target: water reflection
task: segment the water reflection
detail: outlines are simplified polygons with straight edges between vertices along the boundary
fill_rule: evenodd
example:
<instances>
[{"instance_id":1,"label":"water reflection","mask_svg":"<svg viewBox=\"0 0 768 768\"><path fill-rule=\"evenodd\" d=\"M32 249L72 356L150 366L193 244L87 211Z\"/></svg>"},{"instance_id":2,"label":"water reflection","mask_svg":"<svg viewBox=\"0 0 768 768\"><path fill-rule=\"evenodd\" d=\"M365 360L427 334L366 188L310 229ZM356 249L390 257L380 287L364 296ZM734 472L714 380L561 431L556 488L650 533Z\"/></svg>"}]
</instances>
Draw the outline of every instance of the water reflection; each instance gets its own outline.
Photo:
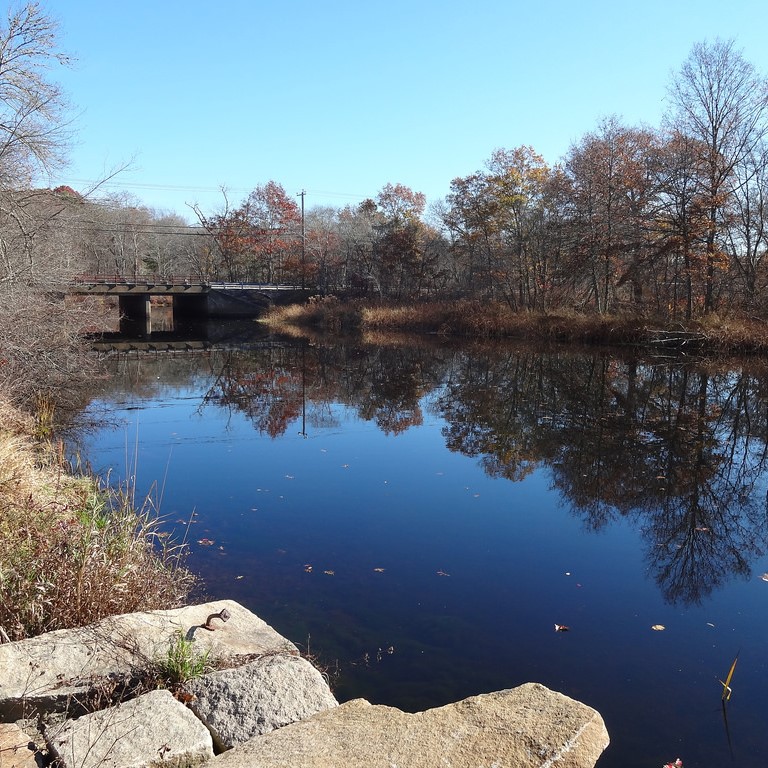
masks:
<instances>
[{"instance_id":1,"label":"water reflection","mask_svg":"<svg viewBox=\"0 0 768 768\"><path fill-rule=\"evenodd\" d=\"M667 603L693 605L730 579L749 577L751 563L768 549L765 482L768 402L763 369L742 366L707 366L700 362L642 360L638 358L509 348L470 352L420 344L360 347L298 344L263 340L249 350L209 350L205 357L209 383L201 405L244 414L258 432L276 438L299 422L301 432L334 426L333 402L343 403L387 434L396 435L423 421L425 406L445 420L443 434L449 450L476 458L489 476L519 482L539 467L547 468L563 500L590 530L598 531L623 518L642 531L646 561ZM129 368L136 388L146 395L160 377L164 384L201 375L197 364L188 366L184 357L167 356L148 366L145 357L121 358L120 364Z\"/></svg>"}]
</instances>

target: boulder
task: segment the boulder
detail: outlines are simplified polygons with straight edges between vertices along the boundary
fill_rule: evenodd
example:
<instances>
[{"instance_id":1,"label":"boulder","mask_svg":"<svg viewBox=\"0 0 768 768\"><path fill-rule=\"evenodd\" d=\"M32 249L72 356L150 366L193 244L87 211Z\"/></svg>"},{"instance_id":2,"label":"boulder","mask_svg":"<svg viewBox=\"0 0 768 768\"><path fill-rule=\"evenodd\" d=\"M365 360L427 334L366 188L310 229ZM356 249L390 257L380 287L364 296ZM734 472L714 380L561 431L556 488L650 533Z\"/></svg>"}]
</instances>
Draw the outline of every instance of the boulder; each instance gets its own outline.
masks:
<instances>
[{"instance_id":1,"label":"boulder","mask_svg":"<svg viewBox=\"0 0 768 768\"><path fill-rule=\"evenodd\" d=\"M213 758L212 740L208 730L188 709L165 690L157 690L116 706L87 715L75 720L68 720L51 734L46 734L49 750L59 761L60 768L141 768L145 766L194 766Z\"/></svg>"},{"instance_id":2,"label":"boulder","mask_svg":"<svg viewBox=\"0 0 768 768\"><path fill-rule=\"evenodd\" d=\"M609 741L602 718L594 709L539 684L531 683L516 688L472 697L456 703L414 714L408 714L393 708L371 704L361 699L351 701L302 721L256 738L214 758L210 768L272 768L294 766L305 768L390 768L401 765L410 768L501 766L520 768L592 768Z\"/></svg>"},{"instance_id":3,"label":"boulder","mask_svg":"<svg viewBox=\"0 0 768 768\"><path fill-rule=\"evenodd\" d=\"M32 713L67 709L75 698L87 697L94 687L111 678L120 678L146 668L166 654L174 635L180 633L195 644L200 653L209 652L211 660L234 664L253 655L278 652L298 654L296 647L258 617L234 601L225 600L172 610L145 612L111 617L84 628L54 631L31 639L0 645L0 720L9 721L21 719ZM211 630L202 628L208 617L223 610L228 610L229 618L226 623L214 618Z\"/></svg>"},{"instance_id":4,"label":"boulder","mask_svg":"<svg viewBox=\"0 0 768 768\"><path fill-rule=\"evenodd\" d=\"M37 763L35 757L36 749L29 736L15 724L6 724L0 723L0 768L37 768Z\"/></svg>"},{"instance_id":5,"label":"boulder","mask_svg":"<svg viewBox=\"0 0 768 768\"><path fill-rule=\"evenodd\" d=\"M185 685L186 692L192 696L189 706L211 731L216 749L221 752L254 737L303 719L338 705L325 680L317 669L302 657L271 654L239 667L210 673Z\"/></svg>"}]
</instances>

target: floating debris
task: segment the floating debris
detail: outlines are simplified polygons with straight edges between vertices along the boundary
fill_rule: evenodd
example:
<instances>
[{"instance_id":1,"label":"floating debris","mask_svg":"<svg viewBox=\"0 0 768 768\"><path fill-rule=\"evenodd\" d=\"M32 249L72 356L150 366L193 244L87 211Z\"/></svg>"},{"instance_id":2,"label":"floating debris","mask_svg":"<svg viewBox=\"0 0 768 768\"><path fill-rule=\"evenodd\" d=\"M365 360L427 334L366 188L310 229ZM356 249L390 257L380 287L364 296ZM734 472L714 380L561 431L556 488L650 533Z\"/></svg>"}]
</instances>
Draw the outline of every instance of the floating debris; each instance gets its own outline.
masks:
<instances>
[{"instance_id":1,"label":"floating debris","mask_svg":"<svg viewBox=\"0 0 768 768\"><path fill-rule=\"evenodd\" d=\"M651 626L651 629L655 631L663 631L666 629L665 625L659 624L655 624Z\"/></svg>"},{"instance_id":2,"label":"floating debris","mask_svg":"<svg viewBox=\"0 0 768 768\"><path fill-rule=\"evenodd\" d=\"M439 570L435 573L439 576L450 576L450 574L442 570Z\"/></svg>"},{"instance_id":3,"label":"floating debris","mask_svg":"<svg viewBox=\"0 0 768 768\"><path fill-rule=\"evenodd\" d=\"M313 570L313 566L310 564L305 564L304 567L304 571L308 573L311 573Z\"/></svg>"},{"instance_id":4,"label":"floating debris","mask_svg":"<svg viewBox=\"0 0 768 768\"><path fill-rule=\"evenodd\" d=\"M335 571L333 570L324 570L323 574L331 576L335 575Z\"/></svg>"},{"instance_id":5,"label":"floating debris","mask_svg":"<svg viewBox=\"0 0 768 768\"><path fill-rule=\"evenodd\" d=\"M215 541L211 539L207 538L203 538L197 541L197 543L202 546L213 546L215 543Z\"/></svg>"},{"instance_id":6,"label":"floating debris","mask_svg":"<svg viewBox=\"0 0 768 768\"><path fill-rule=\"evenodd\" d=\"M385 572L385 568L379 567L377 567L372 570L377 573L381 573Z\"/></svg>"},{"instance_id":7,"label":"floating debris","mask_svg":"<svg viewBox=\"0 0 768 768\"><path fill-rule=\"evenodd\" d=\"M563 625L555 623L554 628L556 632L565 632L570 631L570 627L566 625Z\"/></svg>"}]
</instances>

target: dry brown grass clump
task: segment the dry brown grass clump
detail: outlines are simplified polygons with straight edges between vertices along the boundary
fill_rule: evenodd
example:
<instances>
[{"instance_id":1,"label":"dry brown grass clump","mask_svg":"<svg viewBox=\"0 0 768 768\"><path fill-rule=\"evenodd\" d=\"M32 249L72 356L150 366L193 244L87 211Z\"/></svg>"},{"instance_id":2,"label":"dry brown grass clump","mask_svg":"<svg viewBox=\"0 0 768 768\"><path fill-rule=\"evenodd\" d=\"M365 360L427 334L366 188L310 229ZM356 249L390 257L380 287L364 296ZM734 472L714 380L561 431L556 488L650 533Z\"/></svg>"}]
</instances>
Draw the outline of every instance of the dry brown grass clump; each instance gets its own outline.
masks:
<instances>
[{"instance_id":1,"label":"dry brown grass clump","mask_svg":"<svg viewBox=\"0 0 768 768\"><path fill-rule=\"evenodd\" d=\"M107 491L92 478L72 476L64 471L62 460L50 446L41 447L23 433L33 425L33 421L16 413L7 403L0 403L0 642L31 636L50 630L83 625L112 614L182 605L193 584L192 576L180 564L181 549L169 547L159 535L157 515L150 502L135 510L130 493Z\"/></svg>"}]
</instances>

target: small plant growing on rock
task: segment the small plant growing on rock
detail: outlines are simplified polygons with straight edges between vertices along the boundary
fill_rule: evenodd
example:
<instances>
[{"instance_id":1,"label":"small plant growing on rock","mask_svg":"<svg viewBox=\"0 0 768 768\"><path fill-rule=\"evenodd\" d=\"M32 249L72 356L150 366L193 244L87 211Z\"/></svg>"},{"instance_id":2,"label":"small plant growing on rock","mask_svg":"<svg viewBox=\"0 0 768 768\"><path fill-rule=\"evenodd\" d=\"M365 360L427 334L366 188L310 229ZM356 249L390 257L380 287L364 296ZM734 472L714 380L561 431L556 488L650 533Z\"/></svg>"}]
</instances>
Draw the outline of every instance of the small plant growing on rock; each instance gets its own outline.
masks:
<instances>
[{"instance_id":1,"label":"small plant growing on rock","mask_svg":"<svg viewBox=\"0 0 768 768\"><path fill-rule=\"evenodd\" d=\"M209 661L210 651L198 652L193 641L185 638L181 630L177 630L171 639L165 656L156 662L155 669L159 683L173 689L204 674L213 668Z\"/></svg>"}]
</instances>

